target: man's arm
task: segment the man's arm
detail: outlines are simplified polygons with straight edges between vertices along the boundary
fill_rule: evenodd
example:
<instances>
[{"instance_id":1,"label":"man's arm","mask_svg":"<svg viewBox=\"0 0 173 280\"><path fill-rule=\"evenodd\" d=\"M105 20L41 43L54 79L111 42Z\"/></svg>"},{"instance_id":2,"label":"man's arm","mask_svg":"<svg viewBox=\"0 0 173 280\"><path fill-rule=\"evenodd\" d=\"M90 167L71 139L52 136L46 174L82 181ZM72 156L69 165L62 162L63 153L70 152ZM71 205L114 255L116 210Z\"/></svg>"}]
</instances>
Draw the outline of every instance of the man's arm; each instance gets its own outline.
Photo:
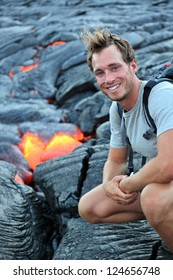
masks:
<instances>
[{"instance_id":1,"label":"man's arm","mask_svg":"<svg viewBox=\"0 0 173 280\"><path fill-rule=\"evenodd\" d=\"M120 204L126 204L126 205L130 204L136 200L137 194L138 193L134 192L130 194L125 194L119 187L119 183L125 176L126 178L126 166L128 151L126 148L119 149L115 148L110 148L109 155L104 167L103 176L103 188L106 195L115 201Z\"/></svg>"},{"instance_id":2,"label":"man's arm","mask_svg":"<svg viewBox=\"0 0 173 280\"><path fill-rule=\"evenodd\" d=\"M151 183L168 183L173 180L173 130L168 130L160 135L157 140L158 152L157 156L145 164L142 168L140 168L142 169L132 176L123 179L120 183L120 187L123 192L128 193L141 190L147 185Z\"/></svg>"},{"instance_id":3,"label":"man's arm","mask_svg":"<svg viewBox=\"0 0 173 280\"><path fill-rule=\"evenodd\" d=\"M126 173L126 164L128 152L129 151L125 148L117 149L119 148L110 148L107 160L104 166L103 175L103 183L105 183L109 181L114 177L118 175L125 175Z\"/></svg>"}]
</instances>

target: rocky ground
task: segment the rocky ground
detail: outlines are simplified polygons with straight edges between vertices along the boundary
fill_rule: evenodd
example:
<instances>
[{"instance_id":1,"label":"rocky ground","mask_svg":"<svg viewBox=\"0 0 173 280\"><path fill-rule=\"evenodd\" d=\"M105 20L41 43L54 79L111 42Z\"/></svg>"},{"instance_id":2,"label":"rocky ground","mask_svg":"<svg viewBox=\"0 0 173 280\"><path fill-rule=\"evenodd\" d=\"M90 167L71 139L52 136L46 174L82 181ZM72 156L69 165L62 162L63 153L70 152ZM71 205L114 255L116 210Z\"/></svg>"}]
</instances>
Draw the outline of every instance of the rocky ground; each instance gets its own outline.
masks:
<instances>
[{"instance_id":1,"label":"rocky ground","mask_svg":"<svg viewBox=\"0 0 173 280\"><path fill-rule=\"evenodd\" d=\"M173 1L149 0L141 2L137 0L108 1L94 0L48 0L31 0L9 1L1 0L0 15L0 125L1 132L0 142L0 259L51 259L62 260L111 259L122 260L173 259L172 255L163 247L157 234L146 221L141 221L116 225L92 225L82 220L79 216L77 210L78 201L83 194L101 182L102 178L102 169L108 153L110 134L108 116L110 101L106 99L98 89L93 77L86 64L85 49L79 38L80 34L84 27L101 26L107 26L111 31L119 33L131 42L135 50L139 67L138 74L140 78L148 79L157 68L173 60L173 30L172 23ZM19 144L23 135L28 131L36 133L43 138L48 139L55 133L61 130L72 133L78 126L85 136L92 135L91 139L78 148L72 153L45 161L32 170L19 148ZM16 182L15 177L18 173L23 179L24 183ZM55 44L60 41L66 44ZM138 165L138 159L134 162ZM31 71L27 70L33 66Z\"/></svg>"}]
</instances>

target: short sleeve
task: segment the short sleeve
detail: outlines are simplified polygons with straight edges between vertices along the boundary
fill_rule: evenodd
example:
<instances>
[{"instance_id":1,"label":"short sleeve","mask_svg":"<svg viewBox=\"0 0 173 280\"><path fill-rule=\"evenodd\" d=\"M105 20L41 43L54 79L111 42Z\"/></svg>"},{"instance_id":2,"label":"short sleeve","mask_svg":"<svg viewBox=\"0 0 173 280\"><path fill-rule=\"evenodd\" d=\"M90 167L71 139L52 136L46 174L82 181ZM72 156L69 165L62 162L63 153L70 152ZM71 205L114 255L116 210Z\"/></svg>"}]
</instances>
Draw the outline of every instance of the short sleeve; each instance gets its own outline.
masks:
<instances>
[{"instance_id":1,"label":"short sleeve","mask_svg":"<svg viewBox=\"0 0 173 280\"><path fill-rule=\"evenodd\" d=\"M121 124L121 120L120 116L118 112L117 102L113 101L109 111L110 119L111 139L110 137L110 146L114 148L127 148L127 141L125 141L123 135L122 137Z\"/></svg>"},{"instance_id":2,"label":"short sleeve","mask_svg":"<svg viewBox=\"0 0 173 280\"><path fill-rule=\"evenodd\" d=\"M152 89L149 99L149 110L152 117L156 125L157 129L157 136L158 136L166 131L173 129L173 86L171 83L167 82L161 82Z\"/></svg>"}]
</instances>

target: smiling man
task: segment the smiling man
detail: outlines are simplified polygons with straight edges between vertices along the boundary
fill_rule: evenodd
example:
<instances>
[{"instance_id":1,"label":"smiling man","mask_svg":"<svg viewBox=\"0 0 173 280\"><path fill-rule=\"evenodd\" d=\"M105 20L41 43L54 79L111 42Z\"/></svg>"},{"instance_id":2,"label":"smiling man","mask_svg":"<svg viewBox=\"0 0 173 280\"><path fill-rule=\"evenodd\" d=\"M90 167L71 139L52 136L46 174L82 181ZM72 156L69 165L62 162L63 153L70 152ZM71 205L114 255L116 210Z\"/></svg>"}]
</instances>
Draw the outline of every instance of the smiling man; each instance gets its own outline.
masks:
<instances>
[{"instance_id":1,"label":"smiling man","mask_svg":"<svg viewBox=\"0 0 173 280\"><path fill-rule=\"evenodd\" d=\"M163 82L153 87L149 99L149 105L150 113L155 122L157 129L157 134L152 135L151 139L147 140L142 136L149 127L144 115L142 99L145 85L148 81L141 81L137 76L137 64L132 46L124 39L117 34L113 34L107 29L102 29L96 28L92 33L85 28L81 38L87 48L87 62L97 81L99 88L106 96L112 100L112 104L110 110L110 118L111 134L109 154L103 170L103 182L98 186L93 186L93 189L82 197L79 203L79 213L83 218L92 223L120 223L142 219L147 219L153 228L157 231L161 238L173 253L173 155L173 85L168 82ZM121 120L118 110L117 103L123 108L123 117L128 138L134 151L146 158L146 163L132 176L126 176L126 163L128 159L128 142L122 137L121 128Z\"/></svg>"},{"instance_id":2,"label":"smiling man","mask_svg":"<svg viewBox=\"0 0 173 280\"><path fill-rule=\"evenodd\" d=\"M103 93L109 97L113 101L122 101L127 99L129 94L129 101L132 97L130 94L137 97L137 93L139 89L140 84L139 80L135 74L137 70L137 65L135 59L134 59L128 64L123 61L121 54L115 45L113 45L106 48L99 53L94 53L92 58L92 62L93 72L96 78L98 84ZM134 86L138 87L133 95Z\"/></svg>"}]
</instances>

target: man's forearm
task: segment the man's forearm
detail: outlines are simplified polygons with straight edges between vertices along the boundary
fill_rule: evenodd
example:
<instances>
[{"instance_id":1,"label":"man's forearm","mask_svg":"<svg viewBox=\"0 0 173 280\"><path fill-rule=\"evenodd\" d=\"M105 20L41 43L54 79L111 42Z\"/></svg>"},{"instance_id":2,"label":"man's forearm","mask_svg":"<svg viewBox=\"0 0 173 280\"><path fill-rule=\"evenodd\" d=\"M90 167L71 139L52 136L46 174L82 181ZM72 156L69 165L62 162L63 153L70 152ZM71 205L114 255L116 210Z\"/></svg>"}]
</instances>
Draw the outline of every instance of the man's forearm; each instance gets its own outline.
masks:
<instances>
[{"instance_id":1,"label":"man's forearm","mask_svg":"<svg viewBox=\"0 0 173 280\"><path fill-rule=\"evenodd\" d=\"M162 160L162 163L158 157L156 157L144 165L138 172L131 176L123 179L120 183L120 187L123 192L128 193L136 191L140 191L147 185L153 183L167 183L173 180L173 171L171 175L170 167L164 164Z\"/></svg>"},{"instance_id":2,"label":"man's forearm","mask_svg":"<svg viewBox=\"0 0 173 280\"><path fill-rule=\"evenodd\" d=\"M103 173L103 183L107 182L114 178L115 176L120 175L125 175L126 173L126 167L125 163L117 163L113 161L109 160L107 160L104 166Z\"/></svg>"}]
</instances>

